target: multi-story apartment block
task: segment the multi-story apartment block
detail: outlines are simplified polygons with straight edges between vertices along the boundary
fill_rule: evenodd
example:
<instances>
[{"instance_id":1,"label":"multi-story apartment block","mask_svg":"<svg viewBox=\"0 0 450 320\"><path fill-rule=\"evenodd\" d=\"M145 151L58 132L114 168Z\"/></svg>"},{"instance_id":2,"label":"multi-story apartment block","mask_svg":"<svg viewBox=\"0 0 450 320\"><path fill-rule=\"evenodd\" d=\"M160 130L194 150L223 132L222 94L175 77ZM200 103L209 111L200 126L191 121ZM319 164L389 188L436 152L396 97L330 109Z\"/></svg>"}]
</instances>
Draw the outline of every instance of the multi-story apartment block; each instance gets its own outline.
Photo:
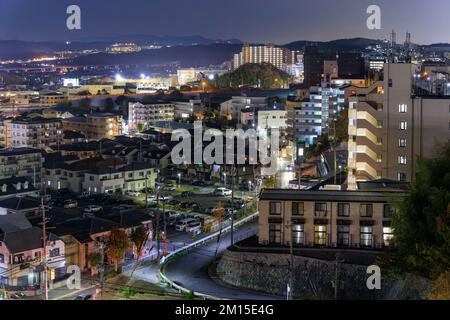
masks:
<instances>
[{"instance_id":1,"label":"multi-story apartment block","mask_svg":"<svg viewBox=\"0 0 450 320\"><path fill-rule=\"evenodd\" d=\"M253 97L239 96L235 96L231 98L233 99L221 103L220 108L220 115L227 118L237 120L241 119L241 112L244 110L248 110L253 109L253 111L263 108L267 108L268 104L268 99L265 97Z\"/></svg>"},{"instance_id":2,"label":"multi-story apartment block","mask_svg":"<svg viewBox=\"0 0 450 320\"><path fill-rule=\"evenodd\" d=\"M11 142L11 138L10 133L11 135L11 128L10 130L12 118L0 118L0 147L4 147L5 148L9 146Z\"/></svg>"},{"instance_id":3,"label":"multi-story apartment block","mask_svg":"<svg viewBox=\"0 0 450 320\"><path fill-rule=\"evenodd\" d=\"M168 103L160 102L162 103L143 104L139 102L135 103L129 103L128 126L130 130L144 129L149 125L155 122L162 121L173 121L175 116L175 105L172 103Z\"/></svg>"},{"instance_id":4,"label":"multi-story apartment block","mask_svg":"<svg viewBox=\"0 0 450 320\"><path fill-rule=\"evenodd\" d=\"M388 246L393 237L390 217L394 209L389 203L389 196L401 197L405 194L397 191L314 191L280 190L263 190L260 197L259 206L259 243L263 245L286 246L295 246L345 248L380 248Z\"/></svg>"},{"instance_id":5,"label":"multi-story apartment block","mask_svg":"<svg viewBox=\"0 0 450 320\"><path fill-rule=\"evenodd\" d=\"M357 181L367 181L381 178L409 182L413 180L413 173L417 165L417 157L431 157L437 151L439 146L448 142L450 138L450 101L447 97L429 96L412 96L413 80L411 64L390 64L384 64L384 80L375 83L367 88L356 89L356 94L349 98L349 102L348 185L349 189L356 189Z\"/></svg>"},{"instance_id":6,"label":"multi-story apartment block","mask_svg":"<svg viewBox=\"0 0 450 320\"><path fill-rule=\"evenodd\" d=\"M252 46L246 43L243 47L241 52L234 55L233 62L233 69L236 69L243 65L250 63L260 64L263 63L270 63L275 67L281 70L287 70L287 66L295 64L297 56L295 51L293 51L283 48L276 47L272 44L264 45L258 45Z\"/></svg>"},{"instance_id":7,"label":"multi-story apartment block","mask_svg":"<svg viewBox=\"0 0 450 320\"><path fill-rule=\"evenodd\" d=\"M9 145L12 147L29 147L42 149L52 145L61 143L63 133L61 120L57 119L34 117L36 118L19 118L11 120L10 131L11 142Z\"/></svg>"},{"instance_id":8,"label":"multi-story apartment block","mask_svg":"<svg viewBox=\"0 0 450 320\"><path fill-rule=\"evenodd\" d=\"M87 140L92 140L111 139L117 136L122 134L123 120L122 116L108 113L95 113L84 116L80 116L63 119L63 125L65 131L74 131L79 132L85 135Z\"/></svg>"},{"instance_id":9,"label":"multi-story apartment block","mask_svg":"<svg viewBox=\"0 0 450 320\"><path fill-rule=\"evenodd\" d=\"M67 100L67 96L62 93L58 92L48 92L50 93L46 93L40 94L40 104L44 105L45 106L55 106L59 104L63 103Z\"/></svg>"},{"instance_id":10,"label":"multi-story apartment block","mask_svg":"<svg viewBox=\"0 0 450 320\"><path fill-rule=\"evenodd\" d=\"M345 103L344 90L333 87L321 87L315 86L310 88L309 98L303 100L300 107L295 108L294 119L295 137L297 142L304 142L307 144L313 144L317 138L323 134L328 132L331 121L335 115L343 109Z\"/></svg>"},{"instance_id":11,"label":"multi-story apartment block","mask_svg":"<svg viewBox=\"0 0 450 320\"><path fill-rule=\"evenodd\" d=\"M0 179L7 179L13 177L24 177L31 181L36 188L40 188L41 187L43 159L40 149L26 148L9 148L0 150Z\"/></svg>"}]
</instances>

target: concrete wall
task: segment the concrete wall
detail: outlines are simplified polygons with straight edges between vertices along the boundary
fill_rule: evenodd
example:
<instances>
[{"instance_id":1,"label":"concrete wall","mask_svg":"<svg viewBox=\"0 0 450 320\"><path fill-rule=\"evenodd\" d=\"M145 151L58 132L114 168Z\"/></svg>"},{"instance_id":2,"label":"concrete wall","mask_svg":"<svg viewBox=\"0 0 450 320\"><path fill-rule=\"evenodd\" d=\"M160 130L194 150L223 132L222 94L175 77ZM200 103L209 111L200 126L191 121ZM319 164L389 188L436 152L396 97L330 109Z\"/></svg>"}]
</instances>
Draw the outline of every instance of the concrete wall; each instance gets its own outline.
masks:
<instances>
[{"instance_id":1,"label":"concrete wall","mask_svg":"<svg viewBox=\"0 0 450 320\"><path fill-rule=\"evenodd\" d=\"M287 283L289 282L289 273L290 255L286 254L261 253L229 251L228 250L223 256L217 266L216 273L220 280L232 286L285 296ZM427 285L427 280L410 277L406 280L389 280L382 270L381 290L369 291L366 285L367 276L365 266L346 264L341 264L340 279L345 285L337 291L339 299L406 299L420 299L420 294ZM334 289L331 282L335 279L335 261L327 261L304 257L294 256L294 298L303 300L316 299L334 299Z\"/></svg>"}]
</instances>

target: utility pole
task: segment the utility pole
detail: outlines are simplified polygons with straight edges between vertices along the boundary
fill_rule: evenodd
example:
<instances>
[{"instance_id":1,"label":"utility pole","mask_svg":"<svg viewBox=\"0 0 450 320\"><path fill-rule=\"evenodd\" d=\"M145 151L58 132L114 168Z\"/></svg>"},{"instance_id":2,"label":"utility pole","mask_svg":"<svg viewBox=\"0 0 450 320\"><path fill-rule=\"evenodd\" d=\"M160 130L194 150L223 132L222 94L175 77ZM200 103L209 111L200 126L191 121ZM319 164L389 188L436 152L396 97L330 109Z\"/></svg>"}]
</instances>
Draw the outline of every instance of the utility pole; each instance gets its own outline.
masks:
<instances>
[{"instance_id":1,"label":"utility pole","mask_svg":"<svg viewBox=\"0 0 450 320\"><path fill-rule=\"evenodd\" d=\"M339 280L340 276L340 270L342 262L344 262L344 260L340 259L340 258L339 254L336 255L335 266L335 278L333 282L334 294L334 299L337 300L338 300L338 293L339 287L343 284L341 280Z\"/></svg>"},{"instance_id":2,"label":"utility pole","mask_svg":"<svg viewBox=\"0 0 450 320\"><path fill-rule=\"evenodd\" d=\"M43 247L43 262L44 282L44 292L45 300L48 300L48 283L47 262L47 246L46 225L46 215L44 203L44 199L45 198L41 197L42 218L42 227Z\"/></svg>"},{"instance_id":3,"label":"utility pole","mask_svg":"<svg viewBox=\"0 0 450 320\"><path fill-rule=\"evenodd\" d=\"M333 122L333 150L334 172L334 185L338 184L337 183L337 161L336 142L336 120L334 117Z\"/></svg>"},{"instance_id":4,"label":"utility pole","mask_svg":"<svg viewBox=\"0 0 450 320\"><path fill-rule=\"evenodd\" d=\"M100 259L100 291L101 299L103 299L104 287L104 283L105 283L104 279L105 269L104 257L105 243L102 241L99 242L100 254L101 258Z\"/></svg>"},{"instance_id":5,"label":"utility pole","mask_svg":"<svg viewBox=\"0 0 450 320\"><path fill-rule=\"evenodd\" d=\"M235 209L234 201L235 183L235 177L237 173L236 167L237 166L233 165L232 170L232 178L231 176L232 182L232 190L231 215L231 231L230 235L231 241L231 246L235 245L234 244L234 207Z\"/></svg>"}]
</instances>

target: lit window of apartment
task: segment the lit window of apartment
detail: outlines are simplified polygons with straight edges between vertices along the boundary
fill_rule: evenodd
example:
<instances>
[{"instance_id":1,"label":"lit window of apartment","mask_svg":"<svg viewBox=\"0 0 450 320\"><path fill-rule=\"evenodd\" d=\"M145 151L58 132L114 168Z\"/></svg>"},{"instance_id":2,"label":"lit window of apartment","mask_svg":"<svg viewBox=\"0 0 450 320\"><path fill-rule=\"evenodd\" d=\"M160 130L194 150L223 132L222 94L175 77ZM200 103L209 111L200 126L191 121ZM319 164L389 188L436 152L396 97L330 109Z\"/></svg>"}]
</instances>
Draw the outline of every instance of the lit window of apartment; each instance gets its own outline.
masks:
<instances>
[{"instance_id":1,"label":"lit window of apartment","mask_svg":"<svg viewBox=\"0 0 450 320\"><path fill-rule=\"evenodd\" d=\"M314 244L319 246L323 246L327 245L327 225L317 224L314 227Z\"/></svg>"},{"instance_id":2,"label":"lit window of apartment","mask_svg":"<svg viewBox=\"0 0 450 320\"><path fill-rule=\"evenodd\" d=\"M281 244L281 224L273 224L273 223L269 225L269 243L272 244Z\"/></svg>"},{"instance_id":3,"label":"lit window of apartment","mask_svg":"<svg viewBox=\"0 0 450 320\"><path fill-rule=\"evenodd\" d=\"M348 247L350 244L350 226L346 225L338 225L337 228L337 236L338 246L343 247Z\"/></svg>"},{"instance_id":4,"label":"lit window of apartment","mask_svg":"<svg viewBox=\"0 0 450 320\"><path fill-rule=\"evenodd\" d=\"M360 204L360 217L372 217L373 213L373 205L371 204Z\"/></svg>"},{"instance_id":5,"label":"lit window of apartment","mask_svg":"<svg viewBox=\"0 0 450 320\"><path fill-rule=\"evenodd\" d=\"M406 173L400 172L398 174L398 181L403 182L407 181L406 180Z\"/></svg>"},{"instance_id":6,"label":"lit window of apartment","mask_svg":"<svg viewBox=\"0 0 450 320\"><path fill-rule=\"evenodd\" d=\"M399 113L407 113L407 110L408 108L406 104L400 104L399 107Z\"/></svg>"},{"instance_id":7,"label":"lit window of apartment","mask_svg":"<svg viewBox=\"0 0 450 320\"><path fill-rule=\"evenodd\" d=\"M407 126L408 126L406 121L401 121L399 126L400 130L407 130Z\"/></svg>"},{"instance_id":8,"label":"lit window of apartment","mask_svg":"<svg viewBox=\"0 0 450 320\"><path fill-rule=\"evenodd\" d=\"M401 148L405 148L407 145L407 140L402 138L400 139L399 140L399 147Z\"/></svg>"},{"instance_id":9,"label":"lit window of apartment","mask_svg":"<svg viewBox=\"0 0 450 320\"><path fill-rule=\"evenodd\" d=\"M393 232L393 231L392 227L383 227L383 242L384 246L389 246L392 241L393 237L394 237Z\"/></svg>"},{"instance_id":10,"label":"lit window of apartment","mask_svg":"<svg viewBox=\"0 0 450 320\"><path fill-rule=\"evenodd\" d=\"M373 231L373 227L371 226L361 226L360 231L360 243L361 247L372 247Z\"/></svg>"},{"instance_id":11,"label":"lit window of apartment","mask_svg":"<svg viewBox=\"0 0 450 320\"><path fill-rule=\"evenodd\" d=\"M281 202L270 202L269 214L272 215L281 215Z\"/></svg>"},{"instance_id":12,"label":"lit window of apartment","mask_svg":"<svg viewBox=\"0 0 450 320\"><path fill-rule=\"evenodd\" d=\"M402 165L406 165L407 164L407 160L406 156L402 155L398 157L398 164Z\"/></svg>"},{"instance_id":13,"label":"lit window of apartment","mask_svg":"<svg viewBox=\"0 0 450 320\"><path fill-rule=\"evenodd\" d=\"M382 120L378 120L377 123L377 127L379 128L383 128L383 121Z\"/></svg>"},{"instance_id":14,"label":"lit window of apartment","mask_svg":"<svg viewBox=\"0 0 450 320\"><path fill-rule=\"evenodd\" d=\"M383 138L381 137L377 137L377 141L378 145L382 145L383 143Z\"/></svg>"},{"instance_id":15,"label":"lit window of apartment","mask_svg":"<svg viewBox=\"0 0 450 320\"><path fill-rule=\"evenodd\" d=\"M292 229L293 235L292 233L293 240L293 244L298 245L304 245L304 225L302 224L296 224L294 225L293 225Z\"/></svg>"},{"instance_id":16,"label":"lit window of apartment","mask_svg":"<svg viewBox=\"0 0 450 320\"><path fill-rule=\"evenodd\" d=\"M293 202L292 205L292 215L298 215L303 216L304 214L304 203L302 202Z\"/></svg>"},{"instance_id":17,"label":"lit window of apartment","mask_svg":"<svg viewBox=\"0 0 450 320\"><path fill-rule=\"evenodd\" d=\"M350 215L350 204L348 203L338 203L338 213L337 211L338 216L343 217L349 217Z\"/></svg>"}]
</instances>

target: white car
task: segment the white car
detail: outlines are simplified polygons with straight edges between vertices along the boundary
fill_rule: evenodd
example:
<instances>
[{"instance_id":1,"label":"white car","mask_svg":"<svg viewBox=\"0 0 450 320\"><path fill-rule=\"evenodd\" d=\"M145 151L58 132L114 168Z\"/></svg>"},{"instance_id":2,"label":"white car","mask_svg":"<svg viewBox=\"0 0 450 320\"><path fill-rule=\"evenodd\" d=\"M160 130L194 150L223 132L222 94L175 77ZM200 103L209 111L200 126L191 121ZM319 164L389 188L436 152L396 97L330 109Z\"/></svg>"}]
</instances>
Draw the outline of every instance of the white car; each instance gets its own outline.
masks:
<instances>
[{"instance_id":1,"label":"white car","mask_svg":"<svg viewBox=\"0 0 450 320\"><path fill-rule=\"evenodd\" d=\"M190 223L186 226L185 231L188 232L193 232L197 230L201 230L201 223L199 222L194 222Z\"/></svg>"},{"instance_id":2,"label":"white car","mask_svg":"<svg viewBox=\"0 0 450 320\"><path fill-rule=\"evenodd\" d=\"M94 205L90 205L84 209L84 212L89 213L94 213L99 212L103 210L103 207L102 206Z\"/></svg>"},{"instance_id":3,"label":"white car","mask_svg":"<svg viewBox=\"0 0 450 320\"><path fill-rule=\"evenodd\" d=\"M178 222L177 223L175 227L176 231L183 231L187 228L190 223L195 223L196 221L197 220L187 218L189 219L185 219Z\"/></svg>"},{"instance_id":4,"label":"white car","mask_svg":"<svg viewBox=\"0 0 450 320\"><path fill-rule=\"evenodd\" d=\"M218 188L213 191L213 195L218 196L231 196L232 194L232 190L225 188Z\"/></svg>"},{"instance_id":5,"label":"white car","mask_svg":"<svg viewBox=\"0 0 450 320\"><path fill-rule=\"evenodd\" d=\"M132 211L135 207L131 205L128 205L122 204L118 206L112 208L113 211L122 212L120 213L125 212Z\"/></svg>"},{"instance_id":6,"label":"white car","mask_svg":"<svg viewBox=\"0 0 450 320\"><path fill-rule=\"evenodd\" d=\"M141 193L137 191L132 191L130 190L126 192L127 194L127 195L135 197L139 197L141 194Z\"/></svg>"}]
</instances>

